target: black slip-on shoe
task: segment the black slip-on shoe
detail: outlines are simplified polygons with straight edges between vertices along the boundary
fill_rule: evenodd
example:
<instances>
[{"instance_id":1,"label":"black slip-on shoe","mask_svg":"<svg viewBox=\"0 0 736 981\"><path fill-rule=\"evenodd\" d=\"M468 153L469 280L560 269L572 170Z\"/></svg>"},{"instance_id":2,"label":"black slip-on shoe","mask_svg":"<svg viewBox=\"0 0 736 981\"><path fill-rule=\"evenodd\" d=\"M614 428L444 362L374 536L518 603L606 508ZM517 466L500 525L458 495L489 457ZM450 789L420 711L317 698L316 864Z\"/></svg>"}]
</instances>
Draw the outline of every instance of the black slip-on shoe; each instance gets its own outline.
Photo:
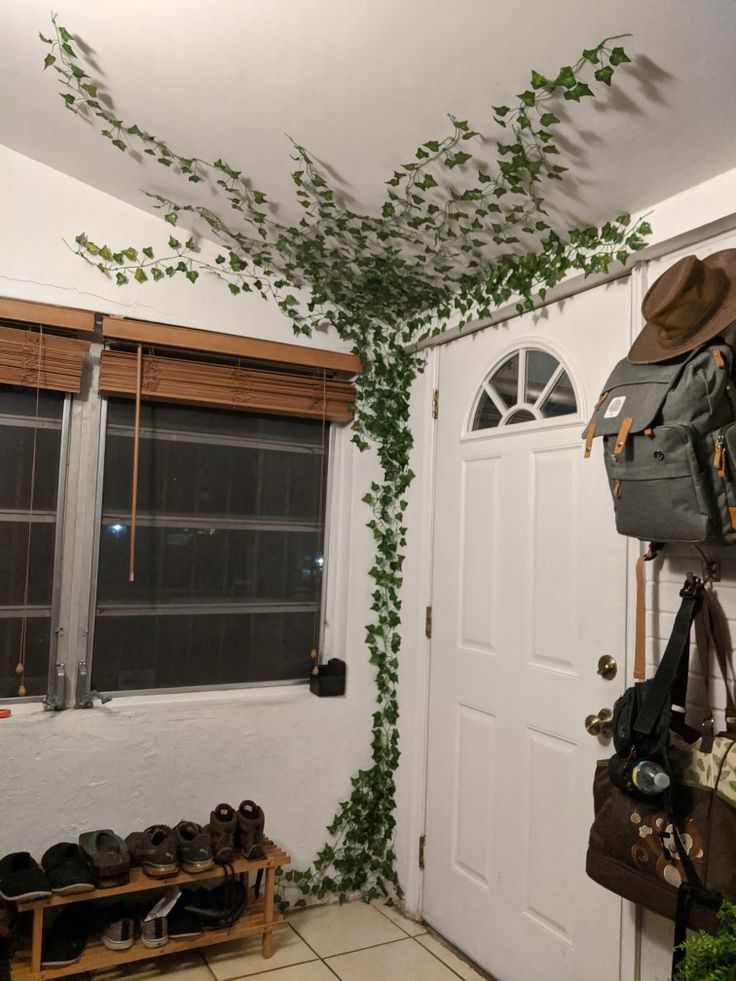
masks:
<instances>
[{"instance_id":1,"label":"black slip-on shoe","mask_svg":"<svg viewBox=\"0 0 736 981\"><path fill-rule=\"evenodd\" d=\"M196 874L212 868L214 864L212 852L212 846L209 829L194 822L181 821L174 829L180 853L182 868L187 872Z\"/></svg>"},{"instance_id":2,"label":"black slip-on shoe","mask_svg":"<svg viewBox=\"0 0 736 981\"><path fill-rule=\"evenodd\" d=\"M53 923L42 942L42 968L62 967L75 963L83 954L89 934L89 912L79 904L64 907Z\"/></svg>"},{"instance_id":3,"label":"black slip-on shoe","mask_svg":"<svg viewBox=\"0 0 736 981\"><path fill-rule=\"evenodd\" d=\"M16 902L23 902L47 897L51 895L51 887L44 873L29 853L25 852L7 854L0 862L0 897L6 900Z\"/></svg>"},{"instance_id":4,"label":"black slip-on shoe","mask_svg":"<svg viewBox=\"0 0 736 981\"><path fill-rule=\"evenodd\" d=\"M63 842L51 846L44 854L41 860L41 865L53 892L58 894L65 895L90 891L94 889L94 878L79 849L78 845L74 843Z\"/></svg>"},{"instance_id":5,"label":"black slip-on shoe","mask_svg":"<svg viewBox=\"0 0 736 981\"><path fill-rule=\"evenodd\" d=\"M185 909L184 909L181 899L167 917L169 938L175 939L189 938L199 936L203 931L203 929L201 917Z\"/></svg>"},{"instance_id":6,"label":"black slip-on shoe","mask_svg":"<svg viewBox=\"0 0 736 981\"><path fill-rule=\"evenodd\" d=\"M81 834L79 840L80 853L92 871L96 885L100 888L108 888L127 884L129 880L129 857L127 844L109 828Z\"/></svg>"},{"instance_id":7,"label":"black slip-on shoe","mask_svg":"<svg viewBox=\"0 0 736 981\"><path fill-rule=\"evenodd\" d=\"M135 832L127 836L126 841L133 863L139 865L145 874L154 878L164 878L175 875L179 872L179 851L176 834L167 825L154 825L141 832Z\"/></svg>"}]
</instances>

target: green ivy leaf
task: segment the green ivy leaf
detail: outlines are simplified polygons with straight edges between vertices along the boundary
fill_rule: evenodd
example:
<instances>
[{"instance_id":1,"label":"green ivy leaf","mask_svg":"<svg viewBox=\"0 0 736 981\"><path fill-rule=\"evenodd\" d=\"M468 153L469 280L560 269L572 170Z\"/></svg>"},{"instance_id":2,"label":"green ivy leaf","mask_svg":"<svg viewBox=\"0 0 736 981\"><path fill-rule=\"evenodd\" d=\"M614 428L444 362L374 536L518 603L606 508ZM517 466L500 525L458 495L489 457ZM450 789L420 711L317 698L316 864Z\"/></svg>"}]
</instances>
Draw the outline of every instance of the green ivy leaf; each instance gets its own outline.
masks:
<instances>
[{"instance_id":1,"label":"green ivy leaf","mask_svg":"<svg viewBox=\"0 0 736 981\"><path fill-rule=\"evenodd\" d=\"M596 80L603 82L610 87L612 78L614 73L612 68L607 66L596 70L595 75Z\"/></svg>"},{"instance_id":2,"label":"green ivy leaf","mask_svg":"<svg viewBox=\"0 0 736 981\"><path fill-rule=\"evenodd\" d=\"M56 57L49 53L44 60L44 70L45 70L56 62Z\"/></svg>"},{"instance_id":3,"label":"green ivy leaf","mask_svg":"<svg viewBox=\"0 0 736 981\"><path fill-rule=\"evenodd\" d=\"M549 112L543 113L540 118L540 122L542 126L546 127L560 123L560 120L554 113Z\"/></svg>"},{"instance_id":4,"label":"green ivy leaf","mask_svg":"<svg viewBox=\"0 0 736 981\"><path fill-rule=\"evenodd\" d=\"M626 63L630 63L631 60L626 53L623 47L617 46L612 49L609 59L610 65L617 66Z\"/></svg>"},{"instance_id":5,"label":"green ivy leaf","mask_svg":"<svg viewBox=\"0 0 736 981\"><path fill-rule=\"evenodd\" d=\"M531 85L533 89L538 89L544 86L549 84L549 80L542 74L535 70L532 70L531 77Z\"/></svg>"},{"instance_id":6,"label":"green ivy leaf","mask_svg":"<svg viewBox=\"0 0 736 981\"><path fill-rule=\"evenodd\" d=\"M191 283L195 283L199 277L199 273L194 269L190 269L186 271L186 277Z\"/></svg>"},{"instance_id":7,"label":"green ivy leaf","mask_svg":"<svg viewBox=\"0 0 736 981\"><path fill-rule=\"evenodd\" d=\"M139 267L135 270L134 277L137 282L141 283L146 282L148 278L144 269Z\"/></svg>"},{"instance_id":8,"label":"green ivy leaf","mask_svg":"<svg viewBox=\"0 0 736 981\"><path fill-rule=\"evenodd\" d=\"M175 212L169 212L164 216L164 220L170 224L175 225L178 223L178 214Z\"/></svg>"},{"instance_id":9,"label":"green ivy leaf","mask_svg":"<svg viewBox=\"0 0 736 981\"><path fill-rule=\"evenodd\" d=\"M565 66L560 71L554 83L555 86L561 86L569 89L576 85L577 79L572 66Z\"/></svg>"},{"instance_id":10,"label":"green ivy leaf","mask_svg":"<svg viewBox=\"0 0 736 981\"><path fill-rule=\"evenodd\" d=\"M600 59L599 57L600 51L599 47L592 49L584 49L582 53L583 58L593 64L598 64Z\"/></svg>"}]
</instances>

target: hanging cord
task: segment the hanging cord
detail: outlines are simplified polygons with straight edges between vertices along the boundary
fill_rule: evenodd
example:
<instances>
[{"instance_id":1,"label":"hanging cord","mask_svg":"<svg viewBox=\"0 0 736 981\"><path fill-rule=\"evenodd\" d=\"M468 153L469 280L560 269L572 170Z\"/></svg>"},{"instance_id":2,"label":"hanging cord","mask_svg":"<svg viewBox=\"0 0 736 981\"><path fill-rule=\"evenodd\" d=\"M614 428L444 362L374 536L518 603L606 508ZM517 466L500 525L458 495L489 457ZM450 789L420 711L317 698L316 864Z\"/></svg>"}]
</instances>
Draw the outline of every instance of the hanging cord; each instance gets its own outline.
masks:
<instances>
[{"instance_id":1,"label":"hanging cord","mask_svg":"<svg viewBox=\"0 0 736 981\"><path fill-rule=\"evenodd\" d=\"M324 527L324 493L326 462L326 370L323 369L322 404L321 454L319 500L319 527L321 535L320 548L320 555L322 559L322 570L324 570L324 546L325 542ZM313 664L311 674L315 677L319 675L319 668L318 661L319 621L321 608L320 595L322 580L322 576L315 576L315 594L314 598L315 608L313 620L313 646L310 654Z\"/></svg>"},{"instance_id":2,"label":"hanging cord","mask_svg":"<svg viewBox=\"0 0 736 981\"><path fill-rule=\"evenodd\" d=\"M137 348L135 413L134 432L132 480L131 495L131 519L129 565L129 582L135 582L135 559L138 492L139 460L140 423L142 376L142 347L140 343Z\"/></svg>"},{"instance_id":3,"label":"hanging cord","mask_svg":"<svg viewBox=\"0 0 736 981\"><path fill-rule=\"evenodd\" d=\"M35 490L38 430L40 399L40 388L44 341L43 326L39 325L40 332L38 348L36 379L36 391L29 500L27 541L23 602L24 610L21 623L19 650L19 658L16 668L16 673L19 678L18 697L25 697L27 693L25 682L25 669L27 649L29 589Z\"/></svg>"}]
</instances>

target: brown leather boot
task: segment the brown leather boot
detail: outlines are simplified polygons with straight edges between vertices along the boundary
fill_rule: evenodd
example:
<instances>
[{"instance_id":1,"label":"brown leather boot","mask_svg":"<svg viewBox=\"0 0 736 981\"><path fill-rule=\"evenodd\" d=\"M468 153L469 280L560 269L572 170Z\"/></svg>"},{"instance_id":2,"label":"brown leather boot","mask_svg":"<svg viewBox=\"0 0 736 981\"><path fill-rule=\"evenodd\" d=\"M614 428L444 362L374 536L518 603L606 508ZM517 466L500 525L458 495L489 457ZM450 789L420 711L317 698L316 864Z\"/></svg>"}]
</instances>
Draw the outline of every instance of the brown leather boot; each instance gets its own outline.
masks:
<instances>
[{"instance_id":1,"label":"brown leather boot","mask_svg":"<svg viewBox=\"0 0 736 981\"><path fill-rule=\"evenodd\" d=\"M245 800L240 804L237 814L240 848L243 857L250 860L256 860L265 858L264 839L263 835L265 819L262 809L251 800Z\"/></svg>"},{"instance_id":2,"label":"brown leather boot","mask_svg":"<svg viewBox=\"0 0 736 981\"><path fill-rule=\"evenodd\" d=\"M234 810L229 804L221 803L211 812L209 825L211 838L213 859L218 864L227 864L237 859L236 834L238 827L238 816Z\"/></svg>"}]
</instances>

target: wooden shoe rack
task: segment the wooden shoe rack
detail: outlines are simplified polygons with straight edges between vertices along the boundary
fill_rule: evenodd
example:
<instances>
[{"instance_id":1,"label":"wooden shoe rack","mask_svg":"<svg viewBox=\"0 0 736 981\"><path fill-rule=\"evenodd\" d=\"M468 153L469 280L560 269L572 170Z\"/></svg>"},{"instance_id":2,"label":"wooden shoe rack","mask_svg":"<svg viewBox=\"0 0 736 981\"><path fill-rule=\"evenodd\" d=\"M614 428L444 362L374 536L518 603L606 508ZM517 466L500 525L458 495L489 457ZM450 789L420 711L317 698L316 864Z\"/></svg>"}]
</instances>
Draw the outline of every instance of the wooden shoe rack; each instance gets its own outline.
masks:
<instances>
[{"instance_id":1,"label":"wooden shoe rack","mask_svg":"<svg viewBox=\"0 0 736 981\"><path fill-rule=\"evenodd\" d=\"M265 838L265 859L253 861L238 859L231 866L242 878L248 897L248 906L238 921L230 928L205 931L197 937L172 939L163 947L150 949L137 940L129 950L110 951L99 938L91 938L79 960L68 966L43 969L41 965L44 916L46 910L74 903L86 902L164 889L171 885L196 884L221 878L224 873L221 867L196 875L183 872L163 880L150 878L137 868L130 871L130 881L126 885L63 896L55 894L48 898L18 904L19 911L33 913L32 942L31 949L19 950L11 964L11 981L44 981L85 972L111 968L125 963L156 958L242 938L261 935L263 958L271 957L273 931L287 926L285 918L274 911L275 869L290 863L290 857L270 840ZM249 887L251 874L264 870L263 896L256 901Z\"/></svg>"}]
</instances>

